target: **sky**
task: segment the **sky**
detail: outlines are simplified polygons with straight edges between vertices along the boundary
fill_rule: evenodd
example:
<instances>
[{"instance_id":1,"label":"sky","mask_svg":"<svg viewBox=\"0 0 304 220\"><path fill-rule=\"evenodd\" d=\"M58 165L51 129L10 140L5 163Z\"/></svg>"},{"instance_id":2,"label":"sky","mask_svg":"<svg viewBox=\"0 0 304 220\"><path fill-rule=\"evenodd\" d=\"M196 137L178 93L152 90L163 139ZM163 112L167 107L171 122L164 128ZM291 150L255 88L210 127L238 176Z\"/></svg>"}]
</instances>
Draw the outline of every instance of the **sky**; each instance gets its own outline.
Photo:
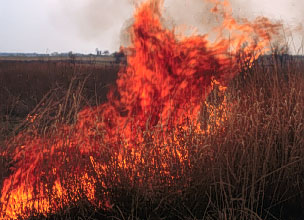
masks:
<instances>
[{"instance_id":1,"label":"sky","mask_svg":"<svg viewBox=\"0 0 304 220\"><path fill-rule=\"evenodd\" d=\"M117 51L124 40L123 30L132 22L132 15L134 11L134 5L131 0L0 0L0 52L36 52L41 53L64 52L70 51L84 53L95 53L95 49L98 48L103 51L108 50L111 52ZM297 27L304 22L304 0L231 0L233 12L236 16L244 16L250 18L262 15L274 19L281 20L288 27ZM204 0L165 0L165 15L172 23L177 25L184 24L196 27L202 33L206 32L208 23L212 23L212 19L206 16L206 5ZM295 41L301 40L301 35L294 36Z\"/></svg>"}]
</instances>

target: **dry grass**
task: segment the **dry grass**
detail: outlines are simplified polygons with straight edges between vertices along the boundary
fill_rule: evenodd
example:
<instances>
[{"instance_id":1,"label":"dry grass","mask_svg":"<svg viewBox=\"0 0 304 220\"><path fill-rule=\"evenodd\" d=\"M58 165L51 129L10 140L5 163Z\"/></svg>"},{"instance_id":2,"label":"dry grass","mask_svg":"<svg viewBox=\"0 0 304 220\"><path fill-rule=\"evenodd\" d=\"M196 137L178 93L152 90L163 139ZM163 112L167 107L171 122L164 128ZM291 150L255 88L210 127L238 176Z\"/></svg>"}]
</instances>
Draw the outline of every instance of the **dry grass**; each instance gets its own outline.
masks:
<instances>
[{"instance_id":1,"label":"dry grass","mask_svg":"<svg viewBox=\"0 0 304 220\"><path fill-rule=\"evenodd\" d=\"M61 176L67 190L74 194L77 187L78 199L70 198L68 204L54 214L48 214L47 219L224 219L304 219L304 197L304 62L290 61L282 64L275 58L272 62L264 63L246 69L230 83L225 95L232 106L229 110L229 118L222 124L223 129L216 129L210 135L197 133L192 130L179 128L166 136L176 136L179 142L161 142L160 146L155 146L151 138L162 133L161 128L137 132L144 133L144 143L138 143L137 154L141 157L126 153L123 159L131 165L127 167L120 167L118 156L106 143L100 143L102 154L95 153L95 161L106 164L106 172L99 172L88 156L81 155L76 148L57 158L45 158L46 161L56 160L62 164ZM73 74L66 81L68 86L54 86L49 94L38 97L33 106L43 100L44 105L40 105L31 112L39 114L35 123L13 126L16 133L21 128L29 133L38 127L42 134L49 136L58 135L56 125L58 121L72 124L77 117L77 112L85 105L95 103L90 100L96 98L96 91L93 84L88 84L87 74L81 75ZM111 209L101 209L88 201L80 183L81 175L73 170L80 166L85 167L86 172L97 179L95 197L102 202L110 200ZM8 158L1 158L2 164L1 174L3 178L8 175L8 168L13 161ZM48 175L50 168L46 162L40 169L45 173L46 180L50 182L52 178ZM11 90L28 92L29 86L21 85ZM218 97L209 96L208 102L215 105ZM16 99L26 102L29 95L23 97L12 95ZM187 156L181 161L176 154L176 150ZM33 219L46 218L32 213ZM11 111L3 111L11 117L15 114ZM86 90L91 88L93 92L86 95ZM12 109L12 104L8 103L6 109ZM169 150L159 151L163 145ZM5 148L12 148L16 143L12 143ZM62 203L67 198L59 198ZM49 77L50 71L44 76ZM72 66L77 73L76 66ZM67 77L64 73L61 77ZM105 83L101 80L96 82Z\"/></svg>"},{"instance_id":2,"label":"dry grass","mask_svg":"<svg viewBox=\"0 0 304 220\"><path fill-rule=\"evenodd\" d=\"M16 133L16 129L26 118L28 114L34 115L39 111L47 111L51 115L50 111L54 111L54 107L64 103L67 105L71 102L72 93L80 96L78 102L78 109L88 105L98 105L106 100L106 94L110 85L114 83L116 78L119 67L118 65L88 64L80 64L69 62L29 62L7 61L0 61L0 141L9 134ZM64 110L69 107L64 105Z\"/></svg>"}]
</instances>

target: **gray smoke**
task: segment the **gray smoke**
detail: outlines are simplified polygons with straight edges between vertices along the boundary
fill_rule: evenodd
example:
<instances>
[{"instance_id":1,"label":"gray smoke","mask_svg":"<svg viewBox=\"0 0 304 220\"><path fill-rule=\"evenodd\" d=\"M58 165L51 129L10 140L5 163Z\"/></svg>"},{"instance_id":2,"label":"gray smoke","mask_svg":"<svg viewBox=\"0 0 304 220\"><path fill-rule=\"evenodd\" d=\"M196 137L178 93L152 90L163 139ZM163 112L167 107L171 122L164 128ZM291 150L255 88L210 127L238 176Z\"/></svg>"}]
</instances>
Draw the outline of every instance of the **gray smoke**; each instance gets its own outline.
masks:
<instances>
[{"instance_id":1,"label":"gray smoke","mask_svg":"<svg viewBox=\"0 0 304 220\"><path fill-rule=\"evenodd\" d=\"M56 13L56 21L62 29L70 29L79 37L89 42L95 42L97 48L100 41L107 41L108 48L113 48L118 49L120 42L119 35L125 21L132 15L133 9L132 3L128 0L61 0L60 7Z\"/></svg>"},{"instance_id":2,"label":"gray smoke","mask_svg":"<svg viewBox=\"0 0 304 220\"><path fill-rule=\"evenodd\" d=\"M128 28L133 24L132 15L135 5L144 0L61 0L62 9L59 9L65 24L69 28L74 30L76 34L88 41L109 41L109 47L118 49L120 45L128 46L129 41L128 34ZM197 28L198 32L203 34L206 33L219 22L210 12L211 5L204 0L164 0L164 16L168 26L170 27L184 25ZM286 10L293 10L291 14L294 15L292 19L298 28L304 19L304 1L300 0L291 0L287 2L283 0L273 0L268 2L253 0L230 0L234 17L245 17L251 20L258 15L263 15L263 5L267 3L268 5L275 4L280 4L284 3L285 13L290 13ZM261 2L258 4L255 2Z\"/></svg>"}]
</instances>

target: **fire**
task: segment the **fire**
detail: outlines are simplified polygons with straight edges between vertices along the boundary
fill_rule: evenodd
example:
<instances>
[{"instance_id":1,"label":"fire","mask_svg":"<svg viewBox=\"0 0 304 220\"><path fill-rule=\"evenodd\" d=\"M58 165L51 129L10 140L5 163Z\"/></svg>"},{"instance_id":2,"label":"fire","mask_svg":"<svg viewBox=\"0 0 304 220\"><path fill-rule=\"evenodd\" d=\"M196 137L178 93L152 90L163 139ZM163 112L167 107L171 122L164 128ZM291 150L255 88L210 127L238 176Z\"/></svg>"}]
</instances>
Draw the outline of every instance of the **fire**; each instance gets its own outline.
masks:
<instances>
[{"instance_id":1,"label":"fire","mask_svg":"<svg viewBox=\"0 0 304 220\"><path fill-rule=\"evenodd\" d=\"M229 117L226 110L229 105L224 93L228 82L238 73L240 60L250 63L266 51L272 36L278 34L279 24L274 24L265 18L258 18L252 22L244 19L239 22L233 18L228 1L207 0L214 4L213 13L222 20L222 25L214 29L218 35L216 42L210 42L207 35L200 35L185 37L177 37L175 31L167 29L161 22L163 0L148 0L137 7L134 16L135 20L130 32L133 46L121 49L128 52L127 66L121 68L117 82L117 88L109 93L107 103L94 108L87 108L79 112L77 122L73 125L58 125L55 133L42 136L35 133L28 135L22 133L14 138L14 143L19 143L13 154L15 166L10 175L4 182L1 194L0 218L4 219L21 217L26 218L32 213L48 214L79 200L84 195L89 202L103 208L111 208L106 192L96 198L97 187L105 189L109 186L102 182L101 186L97 186L97 181L110 169L106 160L98 161L105 148L113 149L109 158L116 158L118 168L128 170L130 180L141 173L137 165L146 163L148 159L154 164L155 158L145 158L141 150L150 131L149 144L155 146L154 151L156 157L174 154L179 164L188 166L189 156L178 130L186 130L190 127L197 133L213 132L210 125L202 126L202 105L206 106L209 121L216 120L217 127L221 128L221 122ZM207 96L216 89L224 99L216 106L212 105L206 101ZM168 184L183 173L173 174L168 164L157 165L162 167L162 175L170 176ZM28 120L33 122L37 116L29 116ZM69 168L69 174L62 171ZM156 171L151 170L152 177ZM81 178L74 179L75 175ZM217 112L221 112L220 118Z\"/></svg>"}]
</instances>

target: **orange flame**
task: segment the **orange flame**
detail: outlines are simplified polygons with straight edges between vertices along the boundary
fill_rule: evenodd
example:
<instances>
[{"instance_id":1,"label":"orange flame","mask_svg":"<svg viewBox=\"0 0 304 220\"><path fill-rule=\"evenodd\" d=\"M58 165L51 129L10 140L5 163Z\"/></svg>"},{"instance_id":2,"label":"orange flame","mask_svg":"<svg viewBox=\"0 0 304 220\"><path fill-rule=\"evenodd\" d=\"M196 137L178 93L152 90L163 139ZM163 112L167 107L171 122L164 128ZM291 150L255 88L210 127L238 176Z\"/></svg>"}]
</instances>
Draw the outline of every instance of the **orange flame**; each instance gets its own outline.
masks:
<instances>
[{"instance_id":1,"label":"orange flame","mask_svg":"<svg viewBox=\"0 0 304 220\"><path fill-rule=\"evenodd\" d=\"M28 217L31 212L46 214L60 209L74 201L81 200L80 196L83 192L89 201L101 207L111 207L106 194L101 204L96 197L96 181L98 177L91 175L88 170L92 166L97 175L101 175L106 172L107 167L105 162L95 160L105 146L110 146L118 159L117 167L130 168L134 173L136 164L128 163L124 154L130 154L140 162L145 163L135 148L141 148L144 141L143 131L156 130L155 134L151 141L157 148L160 155L171 151L172 142L176 147L175 153L181 162L187 160L188 156L185 148L176 135L168 137L166 131L172 131L179 126L186 130L191 123L196 133L212 132L209 126L202 128L200 118L202 104L206 104L209 115L209 120L217 120L218 126L229 117L225 112L228 105L226 98L217 106L212 106L204 100L216 86L220 92L224 93L228 82L238 73L240 56L242 60L251 63L261 54L265 52L273 35L278 34L280 24L274 24L265 18L258 18L252 22L244 19L240 22L233 18L228 1L207 0L215 5L211 11L222 18L222 25L214 29L219 36L215 42L210 42L207 35L200 35L178 38L173 30L166 29L161 21L162 0L147 0L137 8L134 15L135 21L130 31L133 46L123 49L128 52L127 65L120 70L116 90L112 90L108 95L108 103L94 108L87 108L79 112L76 124L72 126L64 125L58 125L56 134L48 137L31 136L20 133L13 141L21 143L16 148L14 154L15 167L9 177L4 181L1 193L1 200L0 219L14 219L18 217ZM88 157L91 164L71 163L71 159L81 161L81 157ZM62 170L71 165L71 175L63 174ZM81 177L77 181L73 179L73 173L78 173ZM220 119L216 119L217 111L222 111ZM72 192L67 190L70 185L74 187ZM36 120L34 116L27 120ZM171 175L168 169L165 174ZM227 31L231 34L225 37ZM131 171L129 178L133 179Z\"/></svg>"}]
</instances>

